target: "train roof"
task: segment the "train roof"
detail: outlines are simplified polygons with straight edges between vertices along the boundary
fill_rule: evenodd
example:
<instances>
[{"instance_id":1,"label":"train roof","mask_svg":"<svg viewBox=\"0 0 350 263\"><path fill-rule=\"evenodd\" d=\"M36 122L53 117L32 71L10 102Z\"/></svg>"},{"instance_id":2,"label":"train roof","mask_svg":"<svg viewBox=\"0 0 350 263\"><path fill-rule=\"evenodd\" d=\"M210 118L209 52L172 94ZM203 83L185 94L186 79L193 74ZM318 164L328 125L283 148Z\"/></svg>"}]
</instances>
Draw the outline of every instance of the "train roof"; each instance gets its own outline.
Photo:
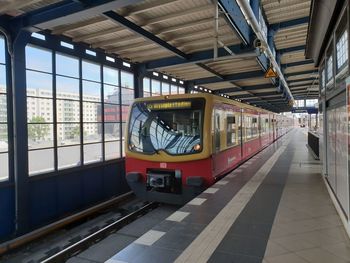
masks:
<instances>
[{"instance_id":1,"label":"train roof","mask_svg":"<svg viewBox=\"0 0 350 263\"><path fill-rule=\"evenodd\" d=\"M186 93L188 94L167 95L163 95L150 97L140 98L135 99L135 102L150 101L156 101L168 99L182 99L199 98L203 98L207 100L211 100L214 102L220 102L222 103L234 105L243 108L247 109L256 110L262 113L269 113L276 114L276 113L266 110L262 108L251 105L234 100L225 98L225 97L215 95L207 93L200 93L190 94Z\"/></svg>"}]
</instances>

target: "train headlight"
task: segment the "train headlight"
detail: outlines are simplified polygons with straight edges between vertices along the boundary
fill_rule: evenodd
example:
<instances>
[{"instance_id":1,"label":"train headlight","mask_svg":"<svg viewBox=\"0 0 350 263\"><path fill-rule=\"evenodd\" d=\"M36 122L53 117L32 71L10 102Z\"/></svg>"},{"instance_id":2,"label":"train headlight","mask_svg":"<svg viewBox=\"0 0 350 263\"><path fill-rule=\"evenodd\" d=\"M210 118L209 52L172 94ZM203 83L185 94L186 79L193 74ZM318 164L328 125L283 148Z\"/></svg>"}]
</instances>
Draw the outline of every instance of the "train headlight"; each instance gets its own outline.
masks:
<instances>
[{"instance_id":1,"label":"train headlight","mask_svg":"<svg viewBox=\"0 0 350 263\"><path fill-rule=\"evenodd\" d=\"M193 148L195 151L199 151L201 149L201 145L200 144L196 144Z\"/></svg>"}]
</instances>

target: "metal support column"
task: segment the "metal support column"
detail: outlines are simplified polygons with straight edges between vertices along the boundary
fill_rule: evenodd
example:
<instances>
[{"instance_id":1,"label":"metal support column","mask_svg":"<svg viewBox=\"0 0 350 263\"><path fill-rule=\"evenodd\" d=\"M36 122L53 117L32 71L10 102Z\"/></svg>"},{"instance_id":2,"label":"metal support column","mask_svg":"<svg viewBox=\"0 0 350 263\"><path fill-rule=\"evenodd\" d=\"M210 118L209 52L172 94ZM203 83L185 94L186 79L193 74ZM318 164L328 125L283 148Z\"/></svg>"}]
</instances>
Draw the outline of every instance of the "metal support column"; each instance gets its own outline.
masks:
<instances>
[{"instance_id":1,"label":"metal support column","mask_svg":"<svg viewBox=\"0 0 350 263\"><path fill-rule=\"evenodd\" d=\"M185 88L185 93L190 93L193 89L194 91L194 83L191 81L186 81L184 86Z\"/></svg>"},{"instance_id":2,"label":"metal support column","mask_svg":"<svg viewBox=\"0 0 350 263\"><path fill-rule=\"evenodd\" d=\"M250 3L250 5L254 14L257 19L259 18L259 14L260 10L259 11L260 4L260 0L251 0Z\"/></svg>"},{"instance_id":3,"label":"metal support column","mask_svg":"<svg viewBox=\"0 0 350 263\"><path fill-rule=\"evenodd\" d=\"M145 75L145 66L140 64L135 66L134 77L134 98L139 98L143 97L143 79Z\"/></svg>"},{"instance_id":4,"label":"metal support column","mask_svg":"<svg viewBox=\"0 0 350 263\"><path fill-rule=\"evenodd\" d=\"M25 233L29 227L29 212L28 201L29 197L28 186L28 150L27 117L26 82L26 73L25 52L25 48L31 35L28 31L21 31L13 38L11 59L12 77L13 107L13 119L14 141L14 168L15 190L16 222L16 236Z\"/></svg>"}]
</instances>

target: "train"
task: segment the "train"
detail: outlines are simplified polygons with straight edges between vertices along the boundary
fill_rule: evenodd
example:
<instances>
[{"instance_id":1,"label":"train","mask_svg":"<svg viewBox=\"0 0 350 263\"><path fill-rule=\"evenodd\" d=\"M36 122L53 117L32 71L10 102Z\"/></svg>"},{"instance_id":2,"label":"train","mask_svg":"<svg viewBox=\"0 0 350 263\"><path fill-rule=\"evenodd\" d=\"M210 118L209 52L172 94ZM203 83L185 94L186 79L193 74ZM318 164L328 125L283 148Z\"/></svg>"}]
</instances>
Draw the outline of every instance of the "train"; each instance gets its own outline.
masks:
<instances>
[{"instance_id":1,"label":"train","mask_svg":"<svg viewBox=\"0 0 350 263\"><path fill-rule=\"evenodd\" d=\"M136 99L130 109L126 130L125 147L125 168L126 180L133 192L139 197L145 200L175 204L184 204L190 200L245 161L286 133L293 126L293 120L283 115L274 113L257 107L208 93L196 93L198 94L170 95Z\"/></svg>"}]
</instances>

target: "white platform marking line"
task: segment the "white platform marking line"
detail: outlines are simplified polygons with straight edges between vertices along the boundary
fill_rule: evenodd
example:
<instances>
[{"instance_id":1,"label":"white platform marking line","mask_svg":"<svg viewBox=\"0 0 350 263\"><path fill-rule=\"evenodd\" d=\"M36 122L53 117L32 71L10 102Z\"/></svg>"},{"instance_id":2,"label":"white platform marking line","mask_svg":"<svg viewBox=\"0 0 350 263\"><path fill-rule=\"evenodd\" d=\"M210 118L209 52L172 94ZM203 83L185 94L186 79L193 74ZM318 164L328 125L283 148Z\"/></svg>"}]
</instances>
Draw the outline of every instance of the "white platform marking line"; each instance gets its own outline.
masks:
<instances>
[{"instance_id":1,"label":"white platform marking line","mask_svg":"<svg viewBox=\"0 0 350 263\"><path fill-rule=\"evenodd\" d=\"M212 187L207 189L202 193L212 194L216 193L219 189L217 188Z\"/></svg>"},{"instance_id":2,"label":"white platform marking line","mask_svg":"<svg viewBox=\"0 0 350 263\"><path fill-rule=\"evenodd\" d=\"M291 138L289 138L270 158L232 199L197 237L183 252L176 260L175 263L186 262L207 262L228 231L249 201L280 156L285 150Z\"/></svg>"},{"instance_id":3,"label":"white platform marking line","mask_svg":"<svg viewBox=\"0 0 350 263\"><path fill-rule=\"evenodd\" d=\"M190 202L186 203L189 205L196 205L198 206L204 203L207 199L203 198L196 198L192 199Z\"/></svg>"},{"instance_id":4,"label":"white platform marking line","mask_svg":"<svg viewBox=\"0 0 350 263\"><path fill-rule=\"evenodd\" d=\"M180 222L191 213L188 212L177 211L175 212L167 218L165 219L169 221Z\"/></svg>"},{"instance_id":5,"label":"white platform marking line","mask_svg":"<svg viewBox=\"0 0 350 263\"><path fill-rule=\"evenodd\" d=\"M229 182L225 180L221 180L215 183L217 184L214 185L225 185Z\"/></svg>"},{"instance_id":6,"label":"white platform marking line","mask_svg":"<svg viewBox=\"0 0 350 263\"><path fill-rule=\"evenodd\" d=\"M150 246L161 238L165 233L165 232L153 230L150 230L147 232L139 238L138 239L134 241L134 243L143 245Z\"/></svg>"},{"instance_id":7,"label":"white platform marking line","mask_svg":"<svg viewBox=\"0 0 350 263\"><path fill-rule=\"evenodd\" d=\"M125 261L117 260L112 258L104 262L107 263L129 263Z\"/></svg>"}]
</instances>

